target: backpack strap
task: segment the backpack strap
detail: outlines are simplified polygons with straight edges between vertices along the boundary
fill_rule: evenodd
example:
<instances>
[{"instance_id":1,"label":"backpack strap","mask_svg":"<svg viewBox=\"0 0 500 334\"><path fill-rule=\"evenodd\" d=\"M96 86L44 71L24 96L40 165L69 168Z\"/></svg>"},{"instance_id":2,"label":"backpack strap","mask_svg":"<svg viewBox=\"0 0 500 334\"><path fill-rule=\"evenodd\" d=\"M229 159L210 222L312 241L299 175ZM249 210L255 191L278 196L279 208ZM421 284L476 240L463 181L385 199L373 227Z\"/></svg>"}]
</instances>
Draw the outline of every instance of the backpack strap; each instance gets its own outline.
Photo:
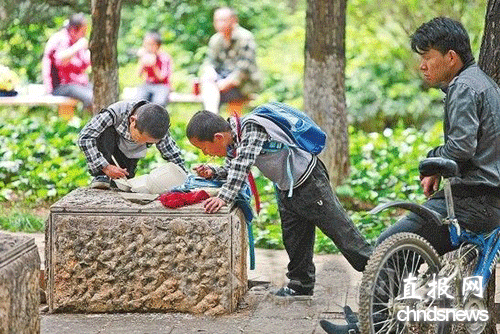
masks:
<instances>
[{"instance_id":1,"label":"backpack strap","mask_svg":"<svg viewBox=\"0 0 500 334\"><path fill-rule=\"evenodd\" d=\"M292 153L290 149L290 146L284 143L272 140L266 142L263 147L262 150L267 153L275 153L284 149L288 150L286 169L287 175L290 182L288 194L288 197L292 197L293 191L293 187L294 181L291 167L291 163ZM238 117L236 117L236 121L238 130L238 138L242 137L241 136L241 125L240 121ZM249 173L249 180L251 176ZM251 182L250 184L251 188L252 186Z\"/></svg>"},{"instance_id":2,"label":"backpack strap","mask_svg":"<svg viewBox=\"0 0 500 334\"><path fill-rule=\"evenodd\" d=\"M265 142L263 147L262 150L266 153L275 153L284 149L288 146L283 143L276 141L271 140Z\"/></svg>"},{"instance_id":3,"label":"backpack strap","mask_svg":"<svg viewBox=\"0 0 500 334\"><path fill-rule=\"evenodd\" d=\"M291 169L291 160L292 154L290 148L287 147L288 151L287 162L287 167L286 165L287 170L287 174L290 181L290 184L288 193L288 197L292 197L293 191L293 183L294 185L293 175Z\"/></svg>"},{"instance_id":4,"label":"backpack strap","mask_svg":"<svg viewBox=\"0 0 500 334\"><path fill-rule=\"evenodd\" d=\"M260 198L254 177L251 171L249 171L248 178L250 188L255 199L255 205L257 214L261 213L260 212ZM237 135L239 142L241 139L241 121L239 116L237 113L233 113L236 120L237 130Z\"/></svg>"}]
</instances>

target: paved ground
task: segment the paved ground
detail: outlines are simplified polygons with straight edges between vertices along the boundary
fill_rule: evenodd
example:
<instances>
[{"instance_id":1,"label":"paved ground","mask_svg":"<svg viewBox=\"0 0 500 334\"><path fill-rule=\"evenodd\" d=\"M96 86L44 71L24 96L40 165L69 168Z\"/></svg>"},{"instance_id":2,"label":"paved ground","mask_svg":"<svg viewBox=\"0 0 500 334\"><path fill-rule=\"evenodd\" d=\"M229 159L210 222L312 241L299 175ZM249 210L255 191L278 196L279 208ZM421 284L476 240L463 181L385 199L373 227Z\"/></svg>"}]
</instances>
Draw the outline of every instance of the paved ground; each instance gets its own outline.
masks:
<instances>
[{"instance_id":1,"label":"paved ground","mask_svg":"<svg viewBox=\"0 0 500 334\"><path fill-rule=\"evenodd\" d=\"M317 268L317 281L314 297L309 301L277 301L269 293L270 289L282 286L286 281L285 273L287 262L287 257L285 251L276 251L256 249L256 270L249 272L249 279L255 281L265 281L270 283L269 287L262 285L253 287L241 302L238 311L230 315L214 317L175 313L158 313L140 314L136 313L116 314L49 314L42 312L41 319L41 334L177 334L200 333L227 334L246 333L281 334L324 333L318 324L320 319L328 319L337 323L345 323L341 314L341 307L346 302L357 310L357 293L362 275L355 272L341 255L321 255L314 257ZM43 250L44 234L32 234L39 248Z\"/></svg>"}]
</instances>

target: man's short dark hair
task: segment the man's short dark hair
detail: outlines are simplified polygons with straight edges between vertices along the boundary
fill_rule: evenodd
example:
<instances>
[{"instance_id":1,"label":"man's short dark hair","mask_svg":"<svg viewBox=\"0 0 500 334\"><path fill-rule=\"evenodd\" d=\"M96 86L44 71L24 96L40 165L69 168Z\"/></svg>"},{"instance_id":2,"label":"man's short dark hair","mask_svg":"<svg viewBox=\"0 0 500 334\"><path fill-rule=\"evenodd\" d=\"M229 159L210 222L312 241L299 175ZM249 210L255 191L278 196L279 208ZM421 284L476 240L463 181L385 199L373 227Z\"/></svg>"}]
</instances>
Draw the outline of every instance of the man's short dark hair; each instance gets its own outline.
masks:
<instances>
[{"instance_id":1,"label":"man's short dark hair","mask_svg":"<svg viewBox=\"0 0 500 334\"><path fill-rule=\"evenodd\" d=\"M136 124L137 128L141 133L145 133L155 139L162 139L167 133L169 129L170 125L170 118L168 113L165 108L157 104L153 103L146 103L138 107L134 113L137 117Z\"/></svg>"},{"instance_id":2,"label":"man's short dark hair","mask_svg":"<svg viewBox=\"0 0 500 334\"><path fill-rule=\"evenodd\" d=\"M82 13L76 13L78 14L73 14L69 19L68 25L68 29L77 29L81 27L86 24L87 24L87 20L84 14Z\"/></svg>"},{"instance_id":3,"label":"man's short dark hair","mask_svg":"<svg viewBox=\"0 0 500 334\"><path fill-rule=\"evenodd\" d=\"M191 119L188 124L186 130L186 134L188 138L195 138L201 141L213 141L214 135L217 133L226 132L231 130L229 123L220 116L211 112L206 110L202 110L197 112Z\"/></svg>"},{"instance_id":4,"label":"man's short dark hair","mask_svg":"<svg viewBox=\"0 0 500 334\"><path fill-rule=\"evenodd\" d=\"M422 54L432 48L437 50L444 55L450 50L454 50L460 57L463 63L467 64L474 61L474 58L471 49L469 37L466 30L461 23L452 19L444 17L437 17L428 22L421 25L411 37L411 47L413 51L419 54Z\"/></svg>"}]
</instances>

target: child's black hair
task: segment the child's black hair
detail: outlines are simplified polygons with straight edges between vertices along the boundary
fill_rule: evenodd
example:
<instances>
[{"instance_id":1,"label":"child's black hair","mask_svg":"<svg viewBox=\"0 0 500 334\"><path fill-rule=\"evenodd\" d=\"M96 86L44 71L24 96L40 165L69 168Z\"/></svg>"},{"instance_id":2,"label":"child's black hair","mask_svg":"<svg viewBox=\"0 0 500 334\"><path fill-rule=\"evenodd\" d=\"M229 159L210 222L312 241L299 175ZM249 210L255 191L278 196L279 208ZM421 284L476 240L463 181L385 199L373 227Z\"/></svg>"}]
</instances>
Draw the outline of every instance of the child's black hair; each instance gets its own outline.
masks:
<instances>
[{"instance_id":1,"label":"child's black hair","mask_svg":"<svg viewBox=\"0 0 500 334\"><path fill-rule=\"evenodd\" d=\"M136 124L137 128L141 133L145 133L155 139L162 139L167 133L169 129L170 125L170 118L168 113L165 108L157 104L153 103L145 103L137 108L133 113L137 116Z\"/></svg>"},{"instance_id":2,"label":"child's black hair","mask_svg":"<svg viewBox=\"0 0 500 334\"><path fill-rule=\"evenodd\" d=\"M214 135L217 133L226 132L231 130L229 123L220 116L211 112L206 110L202 110L197 112L191 119L188 124L186 130L186 134L189 139L195 138L201 141L213 141Z\"/></svg>"},{"instance_id":3,"label":"child's black hair","mask_svg":"<svg viewBox=\"0 0 500 334\"><path fill-rule=\"evenodd\" d=\"M160 35L157 31L153 30L152 30L148 32L147 32L145 36L145 37L149 37L154 40L157 45L160 46L162 44L162 40Z\"/></svg>"},{"instance_id":4,"label":"child's black hair","mask_svg":"<svg viewBox=\"0 0 500 334\"><path fill-rule=\"evenodd\" d=\"M471 50L469 37L466 30L460 22L444 17L437 17L420 26L411 37L411 47L413 51L419 54L422 54L432 48L438 50L443 55L450 50L454 50L460 57L464 64L468 64L474 61L474 57Z\"/></svg>"}]
</instances>

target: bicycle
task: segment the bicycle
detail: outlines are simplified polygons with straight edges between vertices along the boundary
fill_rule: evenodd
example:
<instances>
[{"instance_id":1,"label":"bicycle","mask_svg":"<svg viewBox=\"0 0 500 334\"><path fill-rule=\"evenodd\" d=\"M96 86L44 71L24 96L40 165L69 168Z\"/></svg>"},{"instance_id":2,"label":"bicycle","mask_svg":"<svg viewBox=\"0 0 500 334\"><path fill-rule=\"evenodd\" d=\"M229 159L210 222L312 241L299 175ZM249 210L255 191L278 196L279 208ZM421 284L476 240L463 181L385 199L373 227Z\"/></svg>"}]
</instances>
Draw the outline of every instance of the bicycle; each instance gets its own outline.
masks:
<instances>
[{"instance_id":1,"label":"bicycle","mask_svg":"<svg viewBox=\"0 0 500 334\"><path fill-rule=\"evenodd\" d=\"M455 216L450 182L449 178L458 175L458 166L454 161L442 158L429 158L422 161L419 167L421 175L427 176L437 174L443 176L445 198L447 210L447 217L443 217L437 213L421 205L405 202L393 202L377 206L369 213L376 214L388 208L396 207L409 210L440 225L445 223L449 226L452 245L460 247L455 252L456 256L442 265L440 258L434 249L424 238L412 233L398 233L386 239L376 248L369 261L363 274L360 295L360 307L359 312L361 333L377 334L382 333L458 333L462 329L471 334L481 334L488 323L483 314L487 309L484 300L476 293L466 290L463 284L469 275L482 277L481 283L485 290L494 267L500 255L500 226L487 234L476 234L461 228ZM417 315L430 316L429 310L434 310L436 315L446 311L454 317L459 309L473 314L471 310L483 316L469 319L477 321L461 322L451 322L448 315L443 321L419 322ZM453 289L453 299L448 298L436 299L429 296L431 289L436 287L436 282L440 282ZM413 287L411 298L403 298ZM409 282L414 284L408 289Z\"/></svg>"}]
</instances>

